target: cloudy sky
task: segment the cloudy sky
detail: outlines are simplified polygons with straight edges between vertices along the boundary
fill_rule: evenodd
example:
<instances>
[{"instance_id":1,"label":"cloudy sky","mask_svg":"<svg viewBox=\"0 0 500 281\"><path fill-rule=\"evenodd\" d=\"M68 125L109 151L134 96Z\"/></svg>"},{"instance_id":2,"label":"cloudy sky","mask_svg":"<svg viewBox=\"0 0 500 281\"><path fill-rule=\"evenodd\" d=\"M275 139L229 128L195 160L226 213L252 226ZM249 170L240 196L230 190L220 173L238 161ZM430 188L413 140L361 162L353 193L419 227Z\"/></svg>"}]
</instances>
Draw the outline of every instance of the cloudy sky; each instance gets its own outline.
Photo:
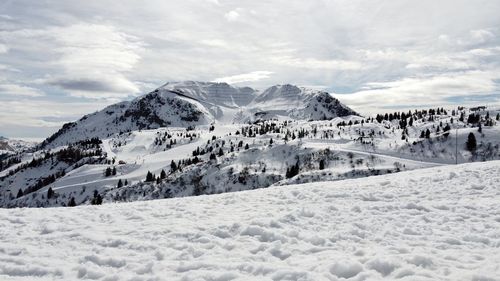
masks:
<instances>
[{"instance_id":1,"label":"cloudy sky","mask_svg":"<svg viewBox=\"0 0 500 281\"><path fill-rule=\"evenodd\" d=\"M287 83L326 89L337 94L342 101L365 114L404 108L439 106L451 107L460 104L484 104L492 106L500 103L500 0L275 0L271 1L187 0L123 0L119 1L101 0L1 0L0 5L0 135L12 137L43 137L55 131L62 123L73 120L117 101L133 98L166 82L183 80L224 81L237 85L263 88L269 85Z\"/></svg>"}]
</instances>

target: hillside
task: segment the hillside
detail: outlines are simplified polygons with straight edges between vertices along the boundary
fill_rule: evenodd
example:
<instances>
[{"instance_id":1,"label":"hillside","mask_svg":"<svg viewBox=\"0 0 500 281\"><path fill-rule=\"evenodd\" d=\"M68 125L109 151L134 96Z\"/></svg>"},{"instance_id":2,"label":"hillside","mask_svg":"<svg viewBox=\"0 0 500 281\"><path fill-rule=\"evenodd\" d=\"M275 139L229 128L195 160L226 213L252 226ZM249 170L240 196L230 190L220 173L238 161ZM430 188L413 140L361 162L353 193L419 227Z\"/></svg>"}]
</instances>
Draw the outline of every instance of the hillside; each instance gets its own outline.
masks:
<instances>
[{"instance_id":1,"label":"hillside","mask_svg":"<svg viewBox=\"0 0 500 281\"><path fill-rule=\"evenodd\" d=\"M449 164L500 159L500 129L497 118L499 112L494 110L477 112L464 108L460 110L431 109L404 113L399 112L365 118L357 116L337 117L331 120L317 121L295 120L278 120L260 121L249 124L231 124L199 125L194 128L172 127L118 133L102 139L94 138L49 150L43 150L23 154L20 158L13 157L1 162L4 168L0 173L0 207L46 207L156 199L240 191L284 185L365 177ZM474 150L469 150L466 144L472 133L476 144Z\"/></svg>"},{"instance_id":2,"label":"hillside","mask_svg":"<svg viewBox=\"0 0 500 281\"><path fill-rule=\"evenodd\" d=\"M0 209L1 242L0 280L164 280L282 280L497 280L500 275L499 229L500 217L499 202L500 161L446 166L368 178L271 188L264 190L185 198L70 208L24 209Z\"/></svg>"}]
</instances>

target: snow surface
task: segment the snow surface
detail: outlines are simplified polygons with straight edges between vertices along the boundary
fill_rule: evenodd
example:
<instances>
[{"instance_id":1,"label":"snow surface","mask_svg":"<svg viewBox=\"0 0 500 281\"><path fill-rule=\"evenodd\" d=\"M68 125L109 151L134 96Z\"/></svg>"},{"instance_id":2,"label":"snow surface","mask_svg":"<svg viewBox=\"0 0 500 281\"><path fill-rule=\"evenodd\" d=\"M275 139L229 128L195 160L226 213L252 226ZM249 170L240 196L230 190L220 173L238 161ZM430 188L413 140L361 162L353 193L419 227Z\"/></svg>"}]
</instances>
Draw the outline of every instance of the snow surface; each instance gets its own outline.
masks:
<instances>
[{"instance_id":1,"label":"snow surface","mask_svg":"<svg viewBox=\"0 0 500 281\"><path fill-rule=\"evenodd\" d=\"M500 160L454 166L442 166L368 178L277 187L259 190L207 196L69 208L23 209L0 209L0 280L7 280L318 280L500 280Z\"/></svg>"}]
</instances>

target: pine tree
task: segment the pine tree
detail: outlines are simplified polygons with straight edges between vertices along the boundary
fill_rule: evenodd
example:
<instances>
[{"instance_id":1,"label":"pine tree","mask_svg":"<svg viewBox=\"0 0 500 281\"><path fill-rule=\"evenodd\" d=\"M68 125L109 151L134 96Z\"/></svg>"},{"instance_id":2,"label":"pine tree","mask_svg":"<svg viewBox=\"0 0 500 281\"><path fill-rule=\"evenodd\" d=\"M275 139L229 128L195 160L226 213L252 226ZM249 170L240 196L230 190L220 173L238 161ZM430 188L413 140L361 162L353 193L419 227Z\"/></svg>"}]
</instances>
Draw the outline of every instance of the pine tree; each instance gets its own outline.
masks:
<instances>
[{"instance_id":1,"label":"pine tree","mask_svg":"<svg viewBox=\"0 0 500 281\"><path fill-rule=\"evenodd\" d=\"M16 198L19 198L23 196L23 190L20 188L18 191Z\"/></svg>"},{"instance_id":2,"label":"pine tree","mask_svg":"<svg viewBox=\"0 0 500 281\"><path fill-rule=\"evenodd\" d=\"M170 168L171 170L171 172L175 172L178 168L178 166L174 161L173 159L171 162Z\"/></svg>"},{"instance_id":3,"label":"pine tree","mask_svg":"<svg viewBox=\"0 0 500 281\"><path fill-rule=\"evenodd\" d=\"M431 133L429 129L427 129L426 132L425 136L427 139L430 138Z\"/></svg>"},{"instance_id":4,"label":"pine tree","mask_svg":"<svg viewBox=\"0 0 500 281\"><path fill-rule=\"evenodd\" d=\"M116 176L117 170L116 172L116 167L113 167L112 172L113 177L115 174Z\"/></svg>"},{"instance_id":5,"label":"pine tree","mask_svg":"<svg viewBox=\"0 0 500 281\"><path fill-rule=\"evenodd\" d=\"M105 171L105 177L107 177L111 176L112 172L111 168L109 167L107 167Z\"/></svg>"},{"instance_id":6,"label":"pine tree","mask_svg":"<svg viewBox=\"0 0 500 281\"><path fill-rule=\"evenodd\" d=\"M447 137L449 136L449 132L451 129L450 125L447 123L445 127L443 128L444 136Z\"/></svg>"},{"instance_id":7,"label":"pine tree","mask_svg":"<svg viewBox=\"0 0 500 281\"><path fill-rule=\"evenodd\" d=\"M166 173L162 168L160 175L160 177L162 180L166 178Z\"/></svg>"},{"instance_id":8,"label":"pine tree","mask_svg":"<svg viewBox=\"0 0 500 281\"><path fill-rule=\"evenodd\" d=\"M216 160L216 155L213 153L211 153L209 159L212 160Z\"/></svg>"},{"instance_id":9,"label":"pine tree","mask_svg":"<svg viewBox=\"0 0 500 281\"><path fill-rule=\"evenodd\" d=\"M222 157L223 156L223 152L222 148L220 148L218 154L219 157Z\"/></svg>"},{"instance_id":10,"label":"pine tree","mask_svg":"<svg viewBox=\"0 0 500 281\"><path fill-rule=\"evenodd\" d=\"M248 150L249 148L248 142L246 145L245 143L245 150Z\"/></svg>"},{"instance_id":11,"label":"pine tree","mask_svg":"<svg viewBox=\"0 0 500 281\"><path fill-rule=\"evenodd\" d=\"M75 199L76 198L72 197L71 198L67 205L69 207L75 207L76 205Z\"/></svg>"},{"instance_id":12,"label":"pine tree","mask_svg":"<svg viewBox=\"0 0 500 281\"><path fill-rule=\"evenodd\" d=\"M49 189L47 191L47 199L51 199L54 195L54 192L52 188L50 186Z\"/></svg>"},{"instance_id":13,"label":"pine tree","mask_svg":"<svg viewBox=\"0 0 500 281\"><path fill-rule=\"evenodd\" d=\"M299 161L297 161L296 164L288 168L287 169L286 174L286 178L291 178L295 176L299 173L300 168L299 165Z\"/></svg>"},{"instance_id":14,"label":"pine tree","mask_svg":"<svg viewBox=\"0 0 500 281\"><path fill-rule=\"evenodd\" d=\"M117 188L119 188L123 187L123 183L121 179L120 178L117 184Z\"/></svg>"},{"instance_id":15,"label":"pine tree","mask_svg":"<svg viewBox=\"0 0 500 281\"><path fill-rule=\"evenodd\" d=\"M319 169L322 170L325 168L325 163L324 159L321 159L319 163Z\"/></svg>"},{"instance_id":16,"label":"pine tree","mask_svg":"<svg viewBox=\"0 0 500 281\"><path fill-rule=\"evenodd\" d=\"M154 181L154 177L152 173L149 171L148 172L146 178L146 182L150 182Z\"/></svg>"},{"instance_id":17,"label":"pine tree","mask_svg":"<svg viewBox=\"0 0 500 281\"><path fill-rule=\"evenodd\" d=\"M475 151L477 147L477 142L474 133L471 132L468 136L468 138L466 144L467 150L471 151L469 152L473 152Z\"/></svg>"},{"instance_id":18,"label":"pine tree","mask_svg":"<svg viewBox=\"0 0 500 281\"><path fill-rule=\"evenodd\" d=\"M90 205L101 205L103 200L101 195L99 194L97 190L94 190L93 197L90 203L92 204Z\"/></svg>"}]
</instances>

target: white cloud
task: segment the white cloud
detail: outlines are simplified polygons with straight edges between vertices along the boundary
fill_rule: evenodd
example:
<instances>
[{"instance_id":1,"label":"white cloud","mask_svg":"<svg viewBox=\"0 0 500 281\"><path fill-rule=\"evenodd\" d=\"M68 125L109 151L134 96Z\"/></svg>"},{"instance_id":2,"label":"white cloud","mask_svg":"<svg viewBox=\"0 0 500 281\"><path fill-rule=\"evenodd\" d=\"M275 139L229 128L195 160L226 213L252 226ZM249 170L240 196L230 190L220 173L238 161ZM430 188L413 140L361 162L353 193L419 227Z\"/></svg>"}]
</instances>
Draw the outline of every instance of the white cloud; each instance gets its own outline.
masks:
<instances>
[{"instance_id":1,"label":"white cloud","mask_svg":"<svg viewBox=\"0 0 500 281\"><path fill-rule=\"evenodd\" d=\"M216 5L220 5L220 4L219 0L205 0L208 2Z\"/></svg>"},{"instance_id":2,"label":"white cloud","mask_svg":"<svg viewBox=\"0 0 500 281\"><path fill-rule=\"evenodd\" d=\"M117 73L112 75L89 76L84 75L76 76L69 75L62 77L47 79L42 81L47 84L59 87L68 91L72 97L83 97L95 99L119 98L136 95L140 91L137 85L126 78L122 75Z\"/></svg>"},{"instance_id":3,"label":"white cloud","mask_svg":"<svg viewBox=\"0 0 500 281\"><path fill-rule=\"evenodd\" d=\"M495 38L495 35L491 32L487 30L481 29L479 30L472 30L470 33L474 43L479 43L477 44L485 43Z\"/></svg>"},{"instance_id":4,"label":"white cloud","mask_svg":"<svg viewBox=\"0 0 500 281\"><path fill-rule=\"evenodd\" d=\"M4 44L0 44L0 54L4 54L8 52L9 50L9 48Z\"/></svg>"},{"instance_id":5,"label":"white cloud","mask_svg":"<svg viewBox=\"0 0 500 281\"><path fill-rule=\"evenodd\" d=\"M273 74L273 72L267 71L255 71L249 73L241 74L230 76L218 78L213 81L216 82L225 82L229 84L233 84L247 82L252 82L267 79Z\"/></svg>"},{"instance_id":6,"label":"white cloud","mask_svg":"<svg viewBox=\"0 0 500 281\"><path fill-rule=\"evenodd\" d=\"M357 61L351 60L328 60L330 59L323 60L312 58L298 58L290 56L280 56L272 58L275 63L299 68L314 69L337 70L359 70L364 67L362 63Z\"/></svg>"},{"instance_id":7,"label":"white cloud","mask_svg":"<svg viewBox=\"0 0 500 281\"><path fill-rule=\"evenodd\" d=\"M342 95L341 99L355 108L364 112L384 112L385 107L400 107L409 108L423 106L440 106L454 104L448 99L472 96L490 95L500 89L494 81L500 78L500 74L495 72L473 71L450 73L437 76L408 78L386 82L375 82L367 83L360 91L347 95Z\"/></svg>"},{"instance_id":8,"label":"white cloud","mask_svg":"<svg viewBox=\"0 0 500 281\"><path fill-rule=\"evenodd\" d=\"M131 71L141 58L139 54L143 49L143 44L137 38L119 31L114 26L82 23L59 27L49 27L45 29L24 29L11 32L4 32L3 36L13 42L19 40L22 44L45 45L51 48L46 50L46 58L40 58L41 60L46 59L47 66L56 69L55 73L52 78L40 79L46 81L48 85L56 86L66 91L71 95L80 97L84 96L88 98L102 98L112 95L125 97L139 93L139 88L125 75ZM24 46L18 46L28 52L37 52L39 48L29 49Z\"/></svg>"},{"instance_id":9,"label":"white cloud","mask_svg":"<svg viewBox=\"0 0 500 281\"><path fill-rule=\"evenodd\" d=\"M201 40L200 43L210 47L222 48L226 48L230 47L230 44L224 40L220 39L203 39L205 40Z\"/></svg>"},{"instance_id":10,"label":"white cloud","mask_svg":"<svg viewBox=\"0 0 500 281\"><path fill-rule=\"evenodd\" d=\"M224 14L225 19L230 22L238 20L239 16L240 18L240 12L239 14L238 10L233 10Z\"/></svg>"},{"instance_id":11,"label":"white cloud","mask_svg":"<svg viewBox=\"0 0 500 281\"><path fill-rule=\"evenodd\" d=\"M10 16L5 14L0 14L0 18L7 20L13 20L13 17Z\"/></svg>"},{"instance_id":12,"label":"white cloud","mask_svg":"<svg viewBox=\"0 0 500 281\"><path fill-rule=\"evenodd\" d=\"M0 127L10 127L14 126L27 127L51 127L60 126L64 123L78 119L85 114L91 113L96 110L101 109L109 103L103 103L95 102L91 103L81 102L70 102L52 101L28 99L24 98L20 98L15 100L2 100L2 111L0 111ZM49 121L51 120L59 120L57 121Z\"/></svg>"},{"instance_id":13,"label":"white cloud","mask_svg":"<svg viewBox=\"0 0 500 281\"><path fill-rule=\"evenodd\" d=\"M0 96L9 95L7 96L22 97L40 97L45 95L43 92L37 89L31 87L13 84L0 84ZM4 110L3 106L1 110Z\"/></svg>"}]
</instances>

